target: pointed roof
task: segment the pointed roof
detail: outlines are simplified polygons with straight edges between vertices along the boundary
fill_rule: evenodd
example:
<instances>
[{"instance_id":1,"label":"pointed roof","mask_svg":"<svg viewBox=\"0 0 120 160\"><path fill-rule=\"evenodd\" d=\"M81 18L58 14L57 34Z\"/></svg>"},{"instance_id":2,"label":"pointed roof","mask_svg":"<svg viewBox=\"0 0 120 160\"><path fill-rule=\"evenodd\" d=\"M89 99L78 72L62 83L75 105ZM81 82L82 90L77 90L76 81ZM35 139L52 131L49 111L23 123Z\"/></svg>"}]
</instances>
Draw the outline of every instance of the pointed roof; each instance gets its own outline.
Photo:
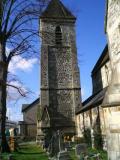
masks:
<instances>
[{"instance_id":1,"label":"pointed roof","mask_svg":"<svg viewBox=\"0 0 120 160\"><path fill-rule=\"evenodd\" d=\"M44 12L42 13L41 18L63 18L72 19L76 19L74 15L64 6L60 0L51 0Z\"/></svg>"}]
</instances>

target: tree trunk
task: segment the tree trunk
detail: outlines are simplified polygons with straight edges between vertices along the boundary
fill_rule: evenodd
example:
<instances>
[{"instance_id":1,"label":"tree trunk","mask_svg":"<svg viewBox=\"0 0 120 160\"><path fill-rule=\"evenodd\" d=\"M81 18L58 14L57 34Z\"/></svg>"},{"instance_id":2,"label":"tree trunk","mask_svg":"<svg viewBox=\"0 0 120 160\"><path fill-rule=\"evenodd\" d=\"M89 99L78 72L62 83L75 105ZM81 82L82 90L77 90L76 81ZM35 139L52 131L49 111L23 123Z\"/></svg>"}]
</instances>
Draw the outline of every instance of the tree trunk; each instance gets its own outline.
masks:
<instances>
[{"instance_id":1,"label":"tree trunk","mask_svg":"<svg viewBox=\"0 0 120 160\"><path fill-rule=\"evenodd\" d=\"M6 139L5 128L6 130L6 104L7 92L6 88L7 88L6 84L7 80L7 74L8 64L6 63L5 48L5 43L2 35L1 34L0 40L0 110L1 114L0 112L1 129L1 152L10 152L10 151L7 140ZM2 21L2 0L0 0L0 33L1 33L2 25L1 27Z\"/></svg>"},{"instance_id":2,"label":"tree trunk","mask_svg":"<svg viewBox=\"0 0 120 160\"><path fill-rule=\"evenodd\" d=\"M1 134L2 138L1 143L1 148L2 150L0 151L5 152L10 152L10 151L7 140L6 139L5 129L6 127L6 96L7 98L6 89L6 85L3 85L2 88L2 94L1 98L2 104L2 111L1 126ZM3 73L3 75L4 83L6 81L7 73Z\"/></svg>"},{"instance_id":3,"label":"tree trunk","mask_svg":"<svg viewBox=\"0 0 120 160\"><path fill-rule=\"evenodd\" d=\"M2 105L1 110L1 115L2 113L1 120L1 137L2 135L1 144L1 151L4 152L10 152L10 151L7 140L6 139L5 128L6 130L6 110L7 112L6 105L6 100L7 96L6 89L6 85L3 84L2 87L1 102L1 107ZM5 83L7 79L7 73L5 70L3 73L3 83Z\"/></svg>"},{"instance_id":4,"label":"tree trunk","mask_svg":"<svg viewBox=\"0 0 120 160\"><path fill-rule=\"evenodd\" d=\"M6 106L7 90L6 81L7 83L7 70L8 66L6 62L5 64L5 60L3 58L2 53L5 52L5 47L2 47L2 45L0 45L1 50L0 51L0 64L1 68L0 79L0 102L1 118L1 152L10 152L10 151L7 140L6 139L5 128L6 130L6 113L7 109L6 109L7 107Z\"/></svg>"}]
</instances>

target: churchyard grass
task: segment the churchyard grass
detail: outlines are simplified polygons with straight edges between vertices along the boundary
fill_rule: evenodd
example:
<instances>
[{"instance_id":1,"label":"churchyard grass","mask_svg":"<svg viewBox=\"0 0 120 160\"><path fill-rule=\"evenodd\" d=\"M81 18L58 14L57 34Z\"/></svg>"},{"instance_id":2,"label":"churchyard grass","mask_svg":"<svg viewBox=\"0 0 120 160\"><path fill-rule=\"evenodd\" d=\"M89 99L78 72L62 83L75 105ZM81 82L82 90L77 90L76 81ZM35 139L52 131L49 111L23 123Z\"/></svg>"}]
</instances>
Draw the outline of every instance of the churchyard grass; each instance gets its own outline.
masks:
<instances>
[{"instance_id":1,"label":"churchyard grass","mask_svg":"<svg viewBox=\"0 0 120 160\"><path fill-rule=\"evenodd\" d=\"M40 147L35 144L27 144L28 143L19 146L21 147L19 148L18 152L16 152L10 153L13 155L13 159L16 160L48 160L48 156L46 154ZM8 154L4 154L1 156L3 156L2 160L8 160L8 156L9 156Z\"/></svg>"},{"instance_id":2,"label":"churchyard grass","mask_svg":"<svg viewBox=\"0 0 120 160\"><path fill-rule=\"evenodd\" d=\"M108 160L107 156L107 152L105 151L99 150L88 148L88 154L90 155L100 153L100 156L101 160ZM72 160L78 160L78 159L75 154L75 150L71 150L70 153L70 157L71 155ZM91 160L92 160L92 159L91 158Z\"/></svg>"},{"instance_id":3,"label":"churchyard grass","mask_svg":"<svg viewBox=\"0 0 120 160\"><path fill-rule=\"evenodd\" d=\"M70 152L70 156L72 160L77 160L78 159L75 154L75 150L71 150Z\"/></svg>"},{"instance_id":4,"label":"churchyard grass","mask_svg":"<svg viewBox=\"0 0 120 160\"><path fill-rule=\"evenodd\" d=\"M14 160L48 160L48 156L46 154L40 147L35 144L26 143L18 146L20 147L18 151L19 152L15 152L11 153L13 156ZM88 154L100 153L101 160L107 160L107 153L104 151L99 150L99 151L94 149L88 148ZM78 159L75 153L75 150L72 149L70 152L71 159L74 160L78 160ZM8 160L8 156L10 155L7 154L3 154L3 156L2 160Z\"/></svg>"}]
</instances>

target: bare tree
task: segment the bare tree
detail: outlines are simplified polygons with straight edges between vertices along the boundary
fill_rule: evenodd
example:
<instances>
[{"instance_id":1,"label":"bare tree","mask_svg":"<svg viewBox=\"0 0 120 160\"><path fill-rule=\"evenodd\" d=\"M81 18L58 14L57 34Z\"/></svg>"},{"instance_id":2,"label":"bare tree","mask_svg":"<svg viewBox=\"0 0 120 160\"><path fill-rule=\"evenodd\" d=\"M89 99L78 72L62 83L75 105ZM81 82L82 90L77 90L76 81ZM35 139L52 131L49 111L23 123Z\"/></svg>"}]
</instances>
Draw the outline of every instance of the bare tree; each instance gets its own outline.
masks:
<instances>
[{"instance_id":1,"label":"bare tree","mask_svg":"<svg viewBox=\"0 0 120 160\"><path fill-rule=\"evenodd\" d=\"M6 111L7 107L6 106L7 90L7 86L17 89L21 96L26 96L27 92L23 92L22 89L17 86L13 85L12 85L7 81L9 76L8 72L8 68L12 58L19 55L25 58L29 58L37 55L37 51L35 49L35 40L39 33L38 25L39 21L39 17L42 11L46 5L47 4L47 0L0 0L0 108L2 116L1 117L1 133L2 137L1 144L1 151L4 152L9 152L9 147L6 140L5 129L6 115ZM11 50L10 51L9 53L5 52L7 47Z\"/></svg>"}]
</instances>

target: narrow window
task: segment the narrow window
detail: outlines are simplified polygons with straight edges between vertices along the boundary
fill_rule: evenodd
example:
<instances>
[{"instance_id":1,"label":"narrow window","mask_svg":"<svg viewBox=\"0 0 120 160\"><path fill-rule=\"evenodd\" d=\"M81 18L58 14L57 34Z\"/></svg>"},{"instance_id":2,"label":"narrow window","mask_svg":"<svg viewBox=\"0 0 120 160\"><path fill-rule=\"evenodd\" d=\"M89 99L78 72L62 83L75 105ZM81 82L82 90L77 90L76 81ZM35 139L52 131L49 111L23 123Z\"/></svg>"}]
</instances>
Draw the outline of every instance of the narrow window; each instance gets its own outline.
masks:
<instances>
[{"instance_id":1,"label":"narrow window","mask_svg":"<svg viewBox=\"0 0 120 160\"><path fill-rule=\"evenodd\" d=\"M56 45L62 45L62 34L60 26L57 26L55 32L55 37Z\"/></svg>"}]
</instances>

